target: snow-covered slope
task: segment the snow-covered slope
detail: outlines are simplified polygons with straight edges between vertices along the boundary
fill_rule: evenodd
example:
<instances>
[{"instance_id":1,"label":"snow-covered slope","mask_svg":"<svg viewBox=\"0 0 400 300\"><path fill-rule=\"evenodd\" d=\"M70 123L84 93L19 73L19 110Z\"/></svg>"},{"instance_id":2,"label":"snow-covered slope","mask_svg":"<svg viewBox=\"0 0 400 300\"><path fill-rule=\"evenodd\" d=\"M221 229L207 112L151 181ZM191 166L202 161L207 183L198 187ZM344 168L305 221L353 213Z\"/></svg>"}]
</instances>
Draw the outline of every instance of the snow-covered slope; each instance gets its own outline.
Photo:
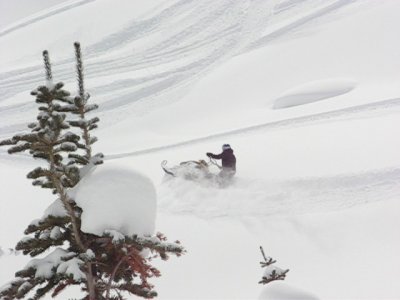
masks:
<instances>
[{"instance_id":1,"label":"snow-covered slope","mask_svg":"<svg viewBox=\"0 0 400 300\"><path fill-rule=\"evenodd\" d=\"M400 2L367 0L218 0L152 0L142 1L120 0L66 0L44 10L48 0L34 0L39 3L34 14L21 16L21 11L9 1L0 15L15 14L13 22L0 26L0 138L5 138L24 129L27 123L35 117L36 107L28 92L44 81L40 51L49 49L55 80L64 81L70 90L76 90L74 79L73 42L78 40L82 43L85 62L86 85L94 102L99 104L100 128L96 133L100 140L95 147L106 154L106 164L113 160L144 173L156 183L158 198L157 228L171 238L181 240L189 252L183 257L159 266L164 275L156 282L161 299L244 299L282 295L280 288L265 291L256 283L261 279L262 269L258 267L260 245L283 266L290 269L286 281L289 294L300 288L308 295L322 299L399 299L400 239L394 228L399 228L400 165L398 129L400 124L400 41L398 37ZM0 246L4 249L13 247L30 221L39 217L53 199L47 192L34 189L24 177L35 164L24 156L10 157L0 148L0 175L2 186ZM229 142L234 149L238 160L238 170L234 184L225 190L181 180L165 180L159 164L165 158L172 164L191 159L204 159L206 151L218 152L221 144ZM0 284L11 278L14 271L24 266L26 258L5 251L0 258Z\"/></svg>"}]
</instances>

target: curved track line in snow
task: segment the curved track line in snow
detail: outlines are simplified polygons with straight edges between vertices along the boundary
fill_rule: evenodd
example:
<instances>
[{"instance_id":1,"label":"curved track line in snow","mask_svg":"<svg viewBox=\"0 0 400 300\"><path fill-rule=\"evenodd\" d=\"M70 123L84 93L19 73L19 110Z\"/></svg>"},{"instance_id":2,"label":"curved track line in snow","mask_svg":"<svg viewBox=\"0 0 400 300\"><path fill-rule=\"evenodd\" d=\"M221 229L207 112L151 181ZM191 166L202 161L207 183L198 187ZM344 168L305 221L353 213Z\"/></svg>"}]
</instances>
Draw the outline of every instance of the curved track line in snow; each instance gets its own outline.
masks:
<instances>
[{"instance_id":1,"label":"curved track line in snow","mask_svg":"<svg viewBox=\"0 0 400 300\"><path fill-rule=\"evenodd\" d=\"M127 78L118 79L108 84L106 88L102 86L91 89L91 94L108 100L99 104L102 115L103 124L108 125L117 114L119 119L127 118L136 107L116 111L119 107L140 103L144 104L164 103L169 101L168 92L177 91L178 98L182 96L187 87L198 80L213 68L242 52L250 49L260 38L261 33L275 17L272 13L267 15L272 2L266 1L232 1L228 0L214 1L189 1L179 0L149 19L135 21L119 31L88 47L85 67L88 78L95 79L96 77L107 76L124 72L140 72L138 77L134 79ZM42 67L38 65L0 74L0 99L7 99L41 84ZM316 11L312 6L304 10L301 22L297 19L276 28L268 35L269 41L281 36L286 32L297 28L314 19L345 5L350 1L330 0L328 5ZM53 67L58 81L67 81L74 77L71 66L73 58L57 62ZM141 39L153 34L161 37L132 51L113 57L113 51L107 56L101 55L109 48L118 50L127 46L135 46L137 41L141 46ZM0 111L3 115L7 112L7 119L12 122L18 119L12 116L13 107L10 105ZM281 1L286 11L298 5ZM114 88L122 92L111 97L107 93ZM185 21L176 26L176 18L183 16ZM81 1L74 5L89 3ZM144 29L145 35L138 29ZM299 3L310 3L305 0Z\"/></svg>"},{"instance_id":2,"label":"curved track line in snow","mask_svg":"<svg viewBox=\"0 0 400 300\"><path fill-rule=\"evenodd\" d=\"M54 16L58 14L77 7L84 5L91 2L95 1L97 0L80 0L82 1L75 2L55 9L51 11L29 19L25 21L15 25L11 27L9 27L2 31L0 31L0 37L4 36L14 31L25 27L33 24L46 18Z\"/></svg>"},{"instance_id":3,"label":"curved track line in snow","mask_svg":"<svg viewBox=\"0 0 400 300\"><path fill-rule=\"evenodd\" d=\"M341 117L354 117L361 113L377 110L384 110L400 106L400 98L396 98L375 102L331 111L293 118L255 125L244 128L197 138L172 144L140 150L130 152L111 154L105 154L105 160L112 160L135 156L144 155L197 144L202 142L216 140L222 138L241 135L262 130L275 130L289 128L294 126L305 125L309 124L311 122L325 121L334 120ZM9 134L16 128L14 125L8 130L0 132L3 134ZM6 155L6 151L0 150L0 159L2 154ZM17 154L14 156L28 156L24 154Z\"/></svg>"},{"instance_id":4,"label":"curved track line in snow","mask_svg":"<svg viewBox=\"0 0 400 300\"><path fill-rule=\"evenodd\" d=\"M302 26L311 21L337 10L358 0L338 0L334 2L316 10L308 14L303 16L296 20L270 33L258 40L252 43L245 51L254 50L264 46L270 42L291 31Z\"/></svg>"},{"instance_id":5,"label":"curved track line in snow","mask_svg":"<svg viewBox=\"0 0 400 300\"><path fill-rule=\"evenodd\" d=\"M272 122L251 126L244 128L198 138L169 145L162 146L125 153L106 155L106 160L110 160L158 152L190 145L196 144L201 142L219 139L222 137L226 137L239 135L260 130L269 130L287 128L296 125L303 125L312 122L330 120L341 117L350 117L368 111L391 108L395 106L400 106L400 98L397 98L356 106L331 111L293 118Z\"/></svg>"}]
</instances>

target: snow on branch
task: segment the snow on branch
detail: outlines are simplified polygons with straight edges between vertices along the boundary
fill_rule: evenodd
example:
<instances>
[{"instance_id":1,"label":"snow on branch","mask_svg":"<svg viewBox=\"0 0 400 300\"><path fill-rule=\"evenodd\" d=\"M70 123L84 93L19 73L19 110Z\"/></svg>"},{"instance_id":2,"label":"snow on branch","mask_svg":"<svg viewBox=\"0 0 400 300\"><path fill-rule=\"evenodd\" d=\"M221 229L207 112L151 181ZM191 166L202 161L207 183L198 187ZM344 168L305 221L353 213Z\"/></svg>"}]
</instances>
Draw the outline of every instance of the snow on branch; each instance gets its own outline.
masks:
<instances>
[{"instance_id":1,"label":"snow on branch","mask_svg":"<svg viewBox=\"0 0 400 300\"><path fill-rule=\"evenodd\" d=\"M63 268L60 272L57 271L57 269L63 261L67 261L76 256L77 253L69 252L61 248L56 248L49 254L43 258L39 259L33 259L25 266L23 270L16 273L19 275L30 275L29 277L48 279L52 277L57 273L66 273Z\"/></svg>"},{"instance_id":2,"label":"snow on branch","mask_svg":"<svg viewBox=\"0 0 400 300\"><path fill-rule=\"evenodd\" d=\"M104 232L104 236L107 236L112 238L112 242L115 244L120 243L125 241L125 236L121 233L116 230L105 230Z\"/></svg>"},{"instance_id":3,"label":"snow on branch","mask_svg":"<svg viewBox=\"0 0 400 300\"><path fill-rule=\"evenodd\" d=\"M78 258L74 257L72 258L64 261L60 263L57 269L57 274L64 274L69 277L78 282L80 281L84 281L85 279L85 274L81 271L81 267L84 265L84 261Z\"/></svg>"}]
</instances>

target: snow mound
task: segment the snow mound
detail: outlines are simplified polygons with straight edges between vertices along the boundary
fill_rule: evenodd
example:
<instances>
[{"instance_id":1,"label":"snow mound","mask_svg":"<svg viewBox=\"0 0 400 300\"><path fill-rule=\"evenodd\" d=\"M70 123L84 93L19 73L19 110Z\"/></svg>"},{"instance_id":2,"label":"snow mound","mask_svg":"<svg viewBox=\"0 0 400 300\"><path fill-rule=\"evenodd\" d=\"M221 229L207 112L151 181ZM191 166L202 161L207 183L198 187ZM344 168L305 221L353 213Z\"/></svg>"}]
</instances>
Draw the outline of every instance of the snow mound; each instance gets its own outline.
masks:
<instances>
[{"instance_id":1,"label":"snow mound","mask_svg":"<svg viewBox=\"0 0 400 300\"><path fill-rule=\"evenodd\" d=\"M324 79L326 80L321 80L309 82L295 87L289 90L283 94L275 100L273 108L277 109L284 108L306 104L327 99L333 97L341 95L349 92L355 88L356 82L352 80L348 79Z\"/></svg>"},{"instance_id":2,"label":"snow mound","mask_svg":"<svg viewBox=\"0 0 400 300\"><path fill-rule=\"evenodd\" d=\"M147 177L133 170L124 167L106 164L94 167L80 182L70 194L77 203L83 209L82 220L82 231L99 235L101 235L106 232L116 231L126 235L149 235L153 234L155 228L156 202L157 197L154 185Z\"/></svg>"},{"instance_id":3,"label":"snow mound","mask_svg":"<svg viewBox=\"0 0 400 300\"><path fill-rule=\"evenodd\" d=\"M312 294L295 287L293 287L283 282L273 282L266 285L263 289L259 297L260 300L318 300L319 298Z\"/></svg>"}]
</instances>

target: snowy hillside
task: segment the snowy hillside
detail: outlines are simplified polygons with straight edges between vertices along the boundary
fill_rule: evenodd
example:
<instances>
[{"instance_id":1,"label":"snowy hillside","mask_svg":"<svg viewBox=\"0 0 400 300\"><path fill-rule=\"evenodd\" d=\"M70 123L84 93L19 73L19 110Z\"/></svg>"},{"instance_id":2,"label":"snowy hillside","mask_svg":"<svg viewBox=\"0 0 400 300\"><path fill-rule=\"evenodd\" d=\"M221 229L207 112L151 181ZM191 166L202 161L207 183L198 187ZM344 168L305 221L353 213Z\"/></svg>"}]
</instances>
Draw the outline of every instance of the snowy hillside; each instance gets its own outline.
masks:
<instances>
[{"instance_id":1,"label":"snowy hillside","mask_svg":"<svg viewBox=\"0 0 400 300\"><path fill-rule=\"evenodd\" d=\"M400 1L350 0L145 0L35 0L21 8L16 1L0 1L0 140L22 131L36 115L36 104L29 92L44 81L41 52L46 48L50 52L55 80L66 82L66 89L75 90L73 42L80 41L83 49L87 90L100 107L97 114L101 119L96 150L106 154L105 164L120 165L143 173L152 180L157 190L156 230L181 241L188 253L181 258L157 264L163 275L154 281L160 299L292 299L302 295L308 299L400 299L400 237L397 231L400 225L400 140L396 130L400 124L400 40L398 36ZM25 177L36 163L24 155L9 156L4 148L0 148L0 173L2 196L0 203L0 285L12 279L14 273L30 260L12 250L29 221L40 217L53 198L47 192L33 187ZM159 163L166 159L171 166L189 160L206 159L205 152L219 153L223 143L229 143L235 151L238 163L234 185L222 189L190 181L165 177ZM262 277L260 245L284 267L291 269L283 283L262 286L257 283ZM61 296L66 299L75 295L72 289Z\"/></svg>"}]
</instances>

